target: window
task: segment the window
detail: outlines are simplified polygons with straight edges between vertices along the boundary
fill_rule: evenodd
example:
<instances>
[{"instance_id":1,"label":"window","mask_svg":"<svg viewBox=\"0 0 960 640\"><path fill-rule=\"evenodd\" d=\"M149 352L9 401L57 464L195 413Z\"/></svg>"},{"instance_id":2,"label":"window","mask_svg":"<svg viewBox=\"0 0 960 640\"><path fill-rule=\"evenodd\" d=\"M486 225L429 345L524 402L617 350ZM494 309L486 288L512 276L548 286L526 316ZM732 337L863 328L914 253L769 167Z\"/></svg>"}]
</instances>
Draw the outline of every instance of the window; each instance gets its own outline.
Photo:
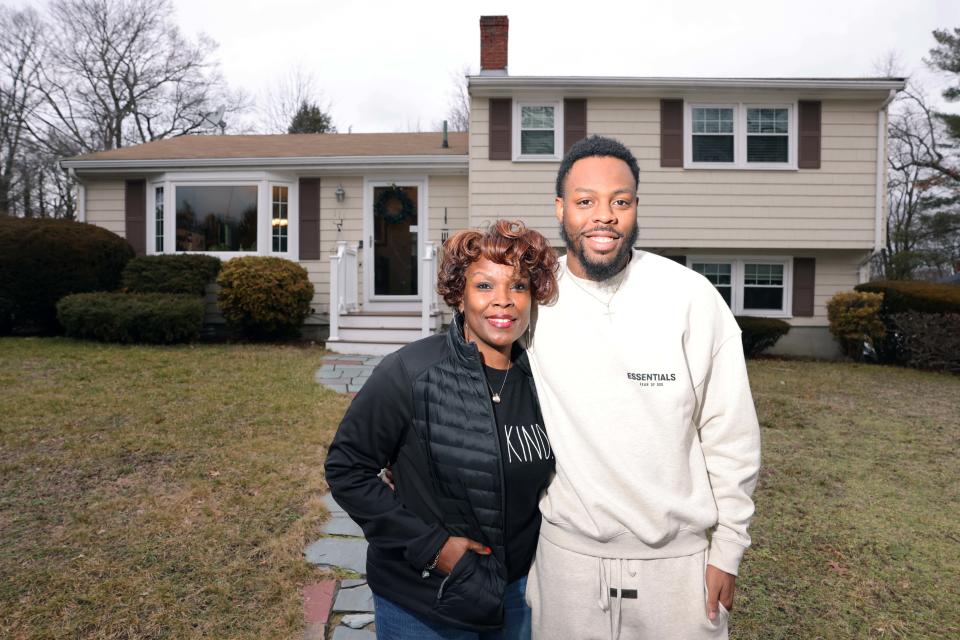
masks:
<instances>
[{"instance_id":1,"label":"window","mask_svg":"<svg viewBox=\"0 0 960 640\"><path fill-rule=\"evenodd\" d=\"M719 162L730 163L734 162L734 108L697 107L692 109L693 122L692 155L694 162Z\"/></svg>"},{"instance_id":2,"label":"window","mask_svg":"<svg viewBox=\"0 0 960 640\"><path fill-rule=\"evenodd\" d=\"M685 160L684 167L691 168L780 169L795 169L797 140L794 118L795 110L794 105L757 105L739 103L726 105L689 104L685 124L684 153Z\"/></svg>"},{"instance_id":3,"label":"window","mask_svg":"<svg viewBox=\"0 0 960 640\"><path fill-rule=\"evenodd\" d=\"M745 263L744 268L744 284L743 305L744 309L767 310L779 310L783 308L784 294L784 264Z\"/></svg>"},{"instance_id":4,"label":"window","mask_svg":"<svg viewBox=\"0 0 960 640\"><path fill-rule=\"evenodd\" d=\"M792 258L779 256L774 258L711 258L687 257L690 268L707 278L717 289L724 300L735 314L777 317L788 317L792 314L790 290L792 286L790 269Z\"/></svg>"},{"instance_id":5,"label":"window","mask_svg":"<svg viewBox=\"0 0 960 640\"><path fill-rule=\"evenodd\" d=\"M532 103L517 102L514 119L516 123L514 135L515 159L540 160L559 160L561 151L562 111L560 102Z\"/></svg>"},{"instance_id":6,"label":"window","mask_svg":"<svg viewBox=\"0 0 960 640\"><path fill-rule=\"evenodd\" d=\"M288 240L288 188L284 186L272 186L272 193L271 206L272 216L271 220L272 238L272 248L273 252L287 252Z\"/></svg>"},{"instance_id":7,"label":"window","mask_svg":"<svg viewBox=\"0 0 960 640\"><path fill-rule=\"evenodd\" d=\"M163 253L164 247L164 187L155 187L155 253Z\"/></svg>"},{"instance_id":8,"label":"window","mask_svg":"<svg viewBox=\"0 0 960 640\"><path fill-rule=\"evenodd\" d=\"M785 163L789 161L789 111L785 108L747 108L747 163Z\"/></svg>"},{"instance_id":9,"label":"window","mask_svg":"<svg viewBox=\"0 0 960 640\"><path fill-rule=\"evenodd\" d=\"M732 269L731 264L727 263L711 263L693 262L691 268L695 271L703 275L717 288L721 295L728 305L732 305L732 281L731 277Z\"/></svg>"},{"instance_id":10,"label":"window","mask_svg":"<svg viewBox=\"0 0 960 640\"><path fill-rule=\"evenodd\" d=\"M253 252L257 250L258 189L256 185L198 186L175 186L176 227L176 251Z\"/></svg>"}]
</instances>

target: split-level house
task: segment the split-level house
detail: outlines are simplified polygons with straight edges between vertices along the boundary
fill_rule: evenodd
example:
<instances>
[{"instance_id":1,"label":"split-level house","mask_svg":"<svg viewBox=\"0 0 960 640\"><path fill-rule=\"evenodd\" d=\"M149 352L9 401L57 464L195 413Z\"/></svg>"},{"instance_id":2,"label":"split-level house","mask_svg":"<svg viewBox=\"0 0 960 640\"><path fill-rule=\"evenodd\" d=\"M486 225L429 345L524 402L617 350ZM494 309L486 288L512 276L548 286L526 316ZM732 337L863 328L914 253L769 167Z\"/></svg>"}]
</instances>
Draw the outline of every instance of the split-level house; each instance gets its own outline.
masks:
<instances>
[{"instance_id":1,"label":"split-level house","mask_svg":"<svg viewBox=\"0 0 960 640\"><path fill-rule=\"evenodd\" d=\"M613 136L627 145L640 160L638 248L669 256L710 279L737 315L783 318L792 327L773 352L827 358L839 352L827 328L826 302L832 295L867 279L869 257L883 245L887 104L904 85L902 78L679 78L512 76L508 73L508 22L505 16L481 17L481 71L468 79L471 104L469 133L412 133L245 136L186 136L63 160L79 182L80 219L124 235L140 254L204 252L226 259L243 255L274 255L296 261L306 268L316 292L308 327L327 339L327 347L345 353L386 353L450 321L434 291L437 251L448 234L502 217L522 219L563 249L553 205L555 176L564 151L585 135ZM212 301L208 321L218 321Z\"/></svg>"}]
</instances>

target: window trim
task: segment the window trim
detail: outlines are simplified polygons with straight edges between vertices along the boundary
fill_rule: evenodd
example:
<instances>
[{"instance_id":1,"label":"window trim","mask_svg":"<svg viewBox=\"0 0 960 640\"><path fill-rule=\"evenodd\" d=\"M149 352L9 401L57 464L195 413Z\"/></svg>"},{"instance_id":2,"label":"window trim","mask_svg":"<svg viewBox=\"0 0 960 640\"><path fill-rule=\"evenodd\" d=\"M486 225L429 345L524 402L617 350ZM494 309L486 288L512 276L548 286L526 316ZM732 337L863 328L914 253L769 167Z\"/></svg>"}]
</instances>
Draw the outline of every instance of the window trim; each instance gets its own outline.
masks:
<instances>
[{"instance_id":1,"label":"window trim","mask_svg":"<svg viewBox=\"0 0 960 640\"><path fill-rule=\"evenodd\" d=\"M263 172L229 174L202 172L192 173L169 173L150 181L147 191L147 255L161 255L156 250L156 189L163 187L164 209L163 231L164 237L164 255L183 254L209 255L225 261L234 257L249 256L275 256L295 261L299 261L299 198L297 178ZM177 251L176 246L176 190L178 186L191 187L214 186L257 186L257 251ZM287 211L288 227L286 252L272 252L272 186L282 186L288 189Z\"/></svg>"},{"instance_id":2,"label":"window trim","mask_svg":"<svg viewBox=\"0 0 960 640\"><path fill-rule=\"evenodd\" d=\"M563 100L559 98L553 98L542 100L513 100L512 135L512 160L516 162L554 162L562 159L564 118L563 109ZM521 154L521 114L524 106L549 106L554 108L554 154Z\"/></svg>"},{"instance_id":3,"label":"window trim","mask_svg":"<svg viewBox=\"0 0 960 640\"><path fill-rule=\"evenodd\" d=\"M689 254L685 256L685 265L692 270L694 262L705 263L719 263L731 265L731 311L736 315L745 315L759 317L782 318L792 318L793 280L792 266L793 262L793 256L766 256L760 255L738 256L729 256L702 254ZM743 306L745 294L745 264L777 264L783 266L783 303L781 308L777 310L763 309L750 309Z\"/></svg>"},{"instance_id":4,"label":"window trim","mask_svg":"<svg viewBox=\"0 0 960 640\"><path fill-rule=\"evenodd\" d=\"M793 171L797 170L799 128L798 121L798 101L784 102L773 101L765 102L728 102L684 101L684 159L683 168L688 169L755 170L782 170ZM734 162L728 163L706 162L694 162L692 157L693 115L693 108L734 108ZM747 108L788 108L788 161L784 163L771 163L747 162Z\"/></svg>"}]
</instances>

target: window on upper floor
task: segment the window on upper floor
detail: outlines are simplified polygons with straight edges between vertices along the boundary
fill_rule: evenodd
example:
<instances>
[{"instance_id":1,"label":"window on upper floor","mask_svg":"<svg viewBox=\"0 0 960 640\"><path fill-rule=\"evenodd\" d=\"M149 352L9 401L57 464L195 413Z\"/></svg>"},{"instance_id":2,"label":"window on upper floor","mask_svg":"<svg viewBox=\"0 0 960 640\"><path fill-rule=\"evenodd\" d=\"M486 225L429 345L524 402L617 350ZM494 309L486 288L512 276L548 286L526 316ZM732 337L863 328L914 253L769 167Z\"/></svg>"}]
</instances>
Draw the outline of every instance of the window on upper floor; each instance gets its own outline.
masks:
<instances>
[{"instance_id":1,"label":"window on upper floor","mask_svg":"<svg viewBox=\"0 0 960 640\"><path fill-rule=\"evenodd\" d=\"M516 101L514 120L515 124L514 137L515 160L559 160L562 148L562 102L526 102Z\"/></svg>"},{"instance_id":2,"label":"window on upper floor","mask_svg":"<svg viewBox=\"0 0 960 640\"><path fill-rule=\"evenodd\" d=\"M794 119L795 110L793 105L735 103L731 104L702 104L690 103L688 107L688 115L684 138L684 166L688 168L785 169L796 169L797 134Z\"/></svg>"},{"instance_id":3,"label":"window on upper floor","mask_svg":"<svg viewBox=\"0 0 960 640\"><path fill-rule=\"evenodd\" d=\"M706 277L717 289L724 300L736 315L748 315L774 317L784 317L792 314L789 306L791 281L790 266L793 261L789 258L721 258L687 257L687 264L695 271Z\"/></svg>"}]
</instances>

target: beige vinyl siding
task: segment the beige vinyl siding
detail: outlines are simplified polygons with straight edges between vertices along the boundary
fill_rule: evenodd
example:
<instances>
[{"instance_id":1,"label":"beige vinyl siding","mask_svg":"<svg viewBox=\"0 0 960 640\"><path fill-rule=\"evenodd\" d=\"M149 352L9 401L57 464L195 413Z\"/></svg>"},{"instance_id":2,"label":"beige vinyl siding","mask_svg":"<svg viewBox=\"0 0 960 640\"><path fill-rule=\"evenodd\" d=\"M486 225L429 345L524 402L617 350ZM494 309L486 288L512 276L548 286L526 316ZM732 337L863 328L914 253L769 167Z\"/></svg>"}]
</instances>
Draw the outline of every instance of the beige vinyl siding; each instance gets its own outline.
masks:
<instances>
[{"instance_id":1,"label":"beige vinyl siding","mask_svg":"<svg viewBox=\"0 0 960 640\"><path fill-rule=\"evenodd\" d=\"M869 251L855 250L825 250L815 251L807 250L799 251L769 250L761 251L750 249L741 251L703 250L684 248L652 248L654 252L670 256L688 256L686 264L690 265L690 256L699 255L707 255L718 258L763 257L776 258L782 256L815 258L814 313L813 317L792 317L786 319L794 326L829 326L825 303L838 292L852 290L859 282L860 265L870 255ZM786 294L793 296L791 291Z\"/></svg>"},{"instance_id":2,"label":"beige vinyl siding","mask_svg":"<svg viewBox=\"0 0 960 640\"><path fill-rule=\"evenodd\" d=\"M125 237L125 180L107 179L85 179L83 183L85 187L85 206L86 222L105 228L121 237Z\"/></svg>"},{"instance_id":3,"label":"beige vinyl siding","mask_svg":"<svg viewBox=\"0 0 960 640\"><path fill-rule=\"evenodd\" d=\"M869 102L828 100L822 102L822 161L820 170L719 170L664 168L659 167L659 100L648 98L587 98L587 133L612 136L627 144L638 158L641 172L639 190L640 245L651 247L732 248L755 249L778 248L843 248L872 249L874 239L877 106ZM470 156L470 224L475 226L500 216L520 216L546 234L557 245L561 244L554 215L554 182L559 162L492 162L487 159L488 99L476 98L472 102ZM717 102L736 100L754 104L767 100L746 95L716 97Z\"/></svg>"},{"instance_id":4,"label":"beige vinyl siding","mask_svg":"<svg viewBox=\"0 0 960 640\"><path fill-rule=\"evenodd\" d=\"M468 227L468 177L464 175L452 175L448 176L430 176L428 180L428 192L429 224L428 239L436 243L439 250L440 248L444 231L451 235ZM452 320L452 313L441 298L442 323L449 324ZM444 213L446 209L446 223L444 223Z\"/></svg>"}]
</instances>

